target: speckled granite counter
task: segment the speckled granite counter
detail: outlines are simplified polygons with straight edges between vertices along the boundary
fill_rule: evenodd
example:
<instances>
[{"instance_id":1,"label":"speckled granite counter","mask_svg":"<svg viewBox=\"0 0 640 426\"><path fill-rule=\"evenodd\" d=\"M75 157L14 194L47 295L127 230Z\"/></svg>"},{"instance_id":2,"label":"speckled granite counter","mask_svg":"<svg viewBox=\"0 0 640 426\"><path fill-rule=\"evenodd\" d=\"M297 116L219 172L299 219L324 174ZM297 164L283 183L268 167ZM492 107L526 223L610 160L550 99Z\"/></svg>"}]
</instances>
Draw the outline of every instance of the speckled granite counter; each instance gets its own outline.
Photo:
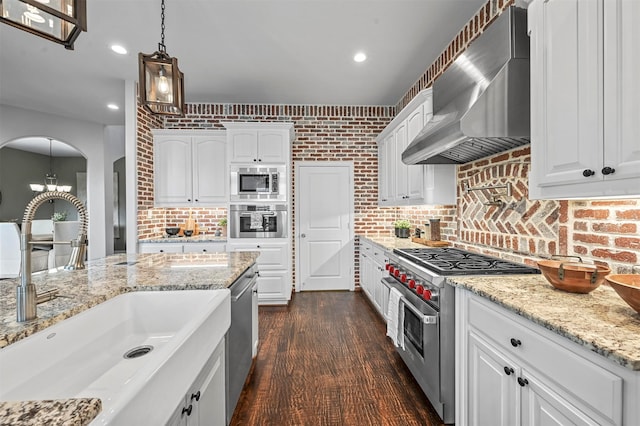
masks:
<instances>
[{"instance_id":1,"label":"speckled granite counter","mask_svg":"<svg viewBox=\"0 0 640 426\"><path fill-rule=\"evenodd\" d=\"M37 306L38 319L27 323L17 323L16 318L16 299L15 288L19 280L0 280L0 349L10 344L125 292L136 291L207 289L228 288L258 258L259 252L224 253L114 255L103 259L88 261L86 269L74 271L57 270L33 274L32 280L39 292L56 287L63 296ZM0 425L40 425L44 424L87 425L100 411L100 401L93 399L77 399L73 400L10 402L0 402Z\"/></svg>"},{"instance_id":2,"label":"speckled granite counter","mask_svg":"<svg viewBox=\"0 0 640 426\"><path fill-rule=\"evenodd\" d=\"M607 358L616 363L633 370L640 371L640 315L632 309L607 285L602 285L597 289L588 294L574 294L555 289L540 275L510 275L508 276L469 276L449 277L448 281L454 286L464 288L490 300L522 316Z\"/></svg>"},{"instance_id":3,"label":"speckled granite counter","mask_svg":"<svg viewBox=\"0 0 640 426\"><path fill-rule=\"evenodd\" d=\"M213 234L198 234L200 235L189 237L171 237L163 236L139 240L140 243L224 243L227 241L227 237L220 236L216 236Z\"/></svg>"},{"instance_id":4,"label":"speckled granite counter","mask_svg":"<svg viewBox=\"0 0 640 426\"><path fill-rule=\"evenodd\" d=\"M426 248L427 246L417 243L412 242L410 238L398 238L389 236L389 237L363 235L358 236L362 239L366 239L388 250L392 250L398 248Z\"/></svg>"}]
</instances>

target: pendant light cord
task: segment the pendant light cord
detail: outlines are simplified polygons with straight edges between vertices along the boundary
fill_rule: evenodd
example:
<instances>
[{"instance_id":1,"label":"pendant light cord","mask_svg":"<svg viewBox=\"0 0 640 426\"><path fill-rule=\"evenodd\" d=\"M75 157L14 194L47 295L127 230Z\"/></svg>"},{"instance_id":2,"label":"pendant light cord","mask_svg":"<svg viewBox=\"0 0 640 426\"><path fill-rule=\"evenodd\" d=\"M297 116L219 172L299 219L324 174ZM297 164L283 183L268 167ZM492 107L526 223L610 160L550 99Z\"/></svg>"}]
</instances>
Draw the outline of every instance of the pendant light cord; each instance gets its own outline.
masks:
<instances>
[{"instance_id":1,"label":"pendant light cord","mask_svg":"<svg viewBox=\"0 0 640 426\"><path fill-rule=\"evenodd\" d=\"M165 1L163 0L161 2L161 41L158 48L160 52L166 53L166 47L164 42L165 40L165 8Z\"/></svg>"}]
</instances>

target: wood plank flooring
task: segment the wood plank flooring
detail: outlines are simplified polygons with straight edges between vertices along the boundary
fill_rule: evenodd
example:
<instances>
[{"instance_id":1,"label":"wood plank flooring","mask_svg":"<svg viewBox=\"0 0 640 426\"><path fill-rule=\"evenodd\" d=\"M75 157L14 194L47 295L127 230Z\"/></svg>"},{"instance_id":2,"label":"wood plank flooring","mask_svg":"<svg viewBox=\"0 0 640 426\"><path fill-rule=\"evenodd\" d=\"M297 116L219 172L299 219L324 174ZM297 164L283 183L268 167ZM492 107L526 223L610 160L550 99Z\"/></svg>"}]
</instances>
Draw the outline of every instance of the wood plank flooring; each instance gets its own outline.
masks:
<instances>
[{"instance_id":1,"label":"wood plank flooring","mask_svg":"<svg viewBox=\"0 0 640 426\"><path fill-rule=\"evenodd\" d=\"M244 388L231 422L233 426L260 425L330 425L441 426L442 422L411 375L386 334L386 326L362 293L358 292L296 292L288 307L259 307L260 345L253 372Z\"/></svg>"}]
</instances>

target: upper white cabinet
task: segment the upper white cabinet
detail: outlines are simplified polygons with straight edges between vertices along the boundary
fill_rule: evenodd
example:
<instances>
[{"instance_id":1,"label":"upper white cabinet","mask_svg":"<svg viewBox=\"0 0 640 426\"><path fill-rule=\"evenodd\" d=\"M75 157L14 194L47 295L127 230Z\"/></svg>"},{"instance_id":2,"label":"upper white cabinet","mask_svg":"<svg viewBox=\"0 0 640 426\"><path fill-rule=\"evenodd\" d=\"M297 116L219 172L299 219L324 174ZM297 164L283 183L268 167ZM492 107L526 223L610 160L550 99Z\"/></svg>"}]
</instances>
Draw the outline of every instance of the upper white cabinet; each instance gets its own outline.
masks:
<instances>
[{"instance_id":1,"label":"upper white cabinet","mask_svg":"<svg viewBox=\"0 0 640 426\"><path fill-rule=\"evenodd\" d=\"M411 101L378 136L379 188L379 205L384 206L414 205L425 204L455 204L456 191L455 184L455 165L407 165L402 162L402 153L433 115L431 89L425 89L415 97Z\"/></svg>"},{"instance_id":2,"label":"upper white cabinet","mask_svg":"<svg viewBox=\"0 0 640 426\"><path fill-rule=\"evenodd\" d=\"M194 207L223 206L228 202L228 170L226 162L226 136L224 131L159 130L153 130L154 140L154 180L155 206L179 207L184 206Z\"/></svg>"},{"instance_id":3,"label":"upper white cabinet","mask_svg":"<svg viewBox=\"0 0 640 426\"><path fill-rule=\"evenodd\" d=\"M258 123L226 122L222 124L228 129L227 133L228 141L228 157L230 163L255 164L261 163L268 164L287 164L289 161L290 144L293 139L293 125L290 123Z\"/></svg>"},{"instance_id":4,"label":"upper white cabinet","mask_svg":"<svg viewBox=\"0 0 640 426\"><path fill-rule=\"evenodd\" d=\"M529 192L532 199L557 199L640 195L640 104L637 100L640 95L640 81L637 77L637 71L640 67L640 54L637 47L640 43L640 2L624 0L534 0L528 8L528 20L531 39L531 143L532 162Z\"/></svg>"}]
</instances>

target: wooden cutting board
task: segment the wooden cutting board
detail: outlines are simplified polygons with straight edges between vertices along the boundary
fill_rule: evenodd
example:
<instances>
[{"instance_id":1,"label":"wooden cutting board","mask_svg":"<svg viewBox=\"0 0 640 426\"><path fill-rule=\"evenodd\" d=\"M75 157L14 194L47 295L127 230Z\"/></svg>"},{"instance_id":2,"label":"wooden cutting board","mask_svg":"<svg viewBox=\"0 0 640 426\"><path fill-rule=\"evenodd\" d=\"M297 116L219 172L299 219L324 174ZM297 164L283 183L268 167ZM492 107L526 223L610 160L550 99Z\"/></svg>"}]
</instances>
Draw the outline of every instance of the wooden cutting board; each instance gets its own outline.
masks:
<instances>
[{"instance_id":1,"label":"wooden cutting board","mask_svg":"<svg viewBox=\"0 0 640 426\"><path fill-rule=\"evenodd\" d=\"M433 241L422 238L415 237L411 237L411 241L417 243L432 247L444 247L449 246L452 244L450 242L444 241Z\"/></svg>"}]
</instances>

